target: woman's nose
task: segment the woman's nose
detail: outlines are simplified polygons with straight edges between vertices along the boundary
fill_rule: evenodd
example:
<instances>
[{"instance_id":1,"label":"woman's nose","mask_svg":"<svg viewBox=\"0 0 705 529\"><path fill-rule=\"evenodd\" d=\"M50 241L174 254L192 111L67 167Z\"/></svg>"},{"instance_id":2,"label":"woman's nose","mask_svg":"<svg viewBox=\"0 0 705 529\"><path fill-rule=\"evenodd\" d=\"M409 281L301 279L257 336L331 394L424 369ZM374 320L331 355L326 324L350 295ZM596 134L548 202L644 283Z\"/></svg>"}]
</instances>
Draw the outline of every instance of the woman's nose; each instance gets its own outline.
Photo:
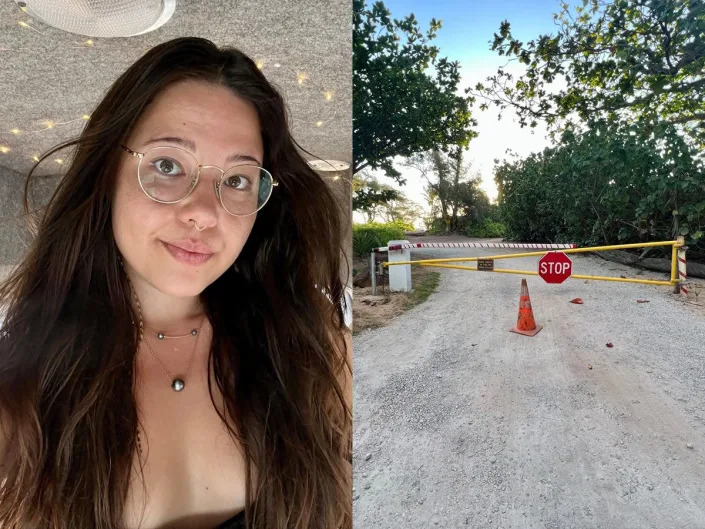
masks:
<instances>
[{"instance_id":1,"label":"woman's nose","mask_svg":"<svg viewBox=\"0 0 705 529\"><path fill-rule=\"evenodd\" d=\"M183 202L181 214L185 223L191 222L192 219L196 221L199 226L206 226L210 227L216 224L218 213L218 209L222 207L219 197L217 193L217 187L223 172L202 169L197 182L196 186L191 193ZM213 182L213 188L210 181Z\"/></svg>"}]
</instances>

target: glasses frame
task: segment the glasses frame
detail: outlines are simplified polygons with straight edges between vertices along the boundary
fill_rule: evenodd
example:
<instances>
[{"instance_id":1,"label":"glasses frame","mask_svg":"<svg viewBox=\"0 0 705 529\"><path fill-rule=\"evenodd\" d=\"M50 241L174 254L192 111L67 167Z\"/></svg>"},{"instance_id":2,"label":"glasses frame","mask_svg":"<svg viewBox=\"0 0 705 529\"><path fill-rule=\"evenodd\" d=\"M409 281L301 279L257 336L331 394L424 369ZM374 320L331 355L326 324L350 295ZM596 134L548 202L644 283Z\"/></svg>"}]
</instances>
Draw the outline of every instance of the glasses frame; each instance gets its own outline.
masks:
<instances>
[{"instance_id":1,"label":"glasses frame","mask_svg":"<svg viewBox=\"0 0 705 529\"><path fill-rule=\"evenodd\" d=\"M211 165L201 165L192 153L179 147L171 146L158 146L147 149L144 153L135 151L124 145L120 147L133 157L138 158L137 175L138 183L143 192L153 201L164 204L172 204L180 202L190 196L198 184L202 168L211 168L219 170L222 173L220 179L214 181L215 192L223 208L228 214L238 217L246 217L255 214L265 206L271 197L274 189L279 183L268 170L255 164L241 164L235 165L225 170L217 166ZM198 165L198 171L196 177L192 181L189 191L184 197L174 201L162 201L151 196L143 187L140 177L140 169L142 161L147 153L153 150L167 148L180 150L192 157ZM268 175L272 181L271 188L267 197L262 204L254 212L246 214L235 214L229 211L225 206L220 192L220 188L227 172L237 167L242 166L257 167Z\"/></svg>"}]
</instances>

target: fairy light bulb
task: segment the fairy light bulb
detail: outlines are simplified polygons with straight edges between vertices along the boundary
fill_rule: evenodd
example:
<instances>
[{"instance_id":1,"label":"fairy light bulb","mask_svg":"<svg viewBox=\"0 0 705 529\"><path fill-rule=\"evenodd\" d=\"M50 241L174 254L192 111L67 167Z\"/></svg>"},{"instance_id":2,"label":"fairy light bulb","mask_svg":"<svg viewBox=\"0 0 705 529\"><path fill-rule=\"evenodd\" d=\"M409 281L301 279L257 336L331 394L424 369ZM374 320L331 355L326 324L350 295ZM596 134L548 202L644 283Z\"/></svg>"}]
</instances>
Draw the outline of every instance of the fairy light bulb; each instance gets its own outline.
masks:
<instances>
[{"instance_id":1,"label":"fairy light bulb","mask_svg":"<svg viewBox=\"0 0 705 529\"><path fill-rule=\"evenodd\" d=\"M325 99L329 101L332 100L333 96L333 95L332 91L327 91L323 93L325 94L324 95Z\"/></svg>"},{"instance_id":2,"label":"fairy light bulb","mask_svg":"<svg viewBox=\"0 0 705 529\"><path fill-rule=\"evenodd\" d=\"M40 161L38 155L34 155L32 158L33 161L38 162Z\"/></svg>"},{"instance_id":3,"label":"fairy light bulb","mask_svg":"<svg viewBox=\"0 0 705 529\"><path fill-rule=\"evenodd\" d=\"M12 134L17 135L18 135L22 132L19 129L15 128L11 130Z\"/></svg>"},{"instance_id":4,"label":"fairy light bulb","mask_svg":"<svg viewBox=\"0 0 705 529\"><path fill-rule=\"evenodd\" d=\"M256 62L256 64L257 68L261 70L263 68L264 64L264 62L260 60Z\"/></svg>"},{"instance_id":5,"label":"fairy light bulb","mask_svg":"<svg viewBox=\"0 0 705 529\"><path fill-rule=\"evenodd\" d=\"M323 124L323 122L321 121L317 121L316 124L317 127L321 127Z\"/></svg>"},{"instance_id":6,"label":"fairy light bulb","mask_svg":"<svg viewBox=\"0 0 705 529\"><path fill-rule=\"evenodd\" d=\"M46 128L46 129L50 129L54 128L55 124L55 122L51 120L47 120L43 122L45 123L44 124Z\"/></svg>"},{"instance_id":7,"label":"fairy light bulb","mask_svg":"<svg viewBox=\"0 0 705 529\"><path fill-rule=\"evenodd\" d=\"M89 120L91 116L87 114L84 114L82 117L83 120Z\"/></svg>"},{"instance_id":8,"label":"fairy light bulb","mask_svg":"<svg viewBox=\"0 0 705 529\"><path fill-rule=\"evenodd\" d=\"M297 76L297 80L298 84L302 85L304 81L307 77L306 74L302 73L298 73Z\"/></svg>"},{"instance_id":9,"label":"fairy light bulb","mask_svg":"<svg viewBox=\"0 0 705 529\"><path fill-rule=\"evenodd\" d=\"M64 160L62 159L55 159L56 163L60 165L63 164Z\"/></svg>"},{"instance_id":10,"label":"fairy light bulb","mask_svg":"<svg viewBox=\"0 0 705 529\"><path fill-rule=\"evenodd\" d=\"M83 43L87 46L90 47L94 45L94 43L90 38Z\"/></svg>"},{"instance_id":11,"label":"fairy light bulb","mask_svg":"<svg viewBox=\"0 0 705 529\"><path fill-rule=\"evenodd\" d=\"M22 21L19 21L18 23L21 27L26 28L30 27L29 26L26 22Z\"/></svg>"},{"instance_id":12,"label":"fairy light bulb","mask_svg":"<svg viewBox=\"0 0 705 529\"><path fill-rule=\"evenodd\" d=\"M4 145L0 145L0 153L5 154L7 154L10 150L10 148Z\"/></svg>"}]
</instances>

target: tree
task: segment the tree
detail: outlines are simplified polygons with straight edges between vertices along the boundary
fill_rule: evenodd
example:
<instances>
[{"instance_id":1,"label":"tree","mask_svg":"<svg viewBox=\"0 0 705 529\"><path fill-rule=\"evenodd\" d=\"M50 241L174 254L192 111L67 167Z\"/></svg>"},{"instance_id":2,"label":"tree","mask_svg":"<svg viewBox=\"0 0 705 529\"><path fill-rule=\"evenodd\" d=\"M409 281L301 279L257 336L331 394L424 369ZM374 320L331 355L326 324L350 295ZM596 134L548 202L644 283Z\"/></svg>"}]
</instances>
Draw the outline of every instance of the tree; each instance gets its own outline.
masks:
<instances>
[{"instance_id":1,"label":"tree","mask_svg":"<svg viewBox=\"0 0 705 529\"><path fill-rule=\"evenodd\" d=\"M366 214L368 222L374 221L380 214L385 204L400 197L400 193L387 184L380 183L374 176L370 175L364 172L353 175L353 196L352 203L354 211L361 211Z\"/></svg>"},{"instance_id":2,"label":"tree","mask_svg":"<svg viewBox=\"0 0 705 529\"><path fill-rule=\"evenodd\" d=\"M701 146L705 144L705 37L705 4L700 0L613 0L607 3L601 0L585 0L572 12L567 2L561 2L561 12L554 15L558 28L556 35L542 35L526 44L514 38L508 20L502 23L492 45L499 54L526 66L526 72L516 80L503 67L484 84L480 83L470 92L484 99L481 109L493 104L503 110L509 107L517 112L521 125L534 127L540 119L558 126L573 114L585 122L602 119L635 122L648 133L662 131L664 126L678 125L680 132ZM561 78L566 87L559 90L555 82Z\"/></svg>"},{"instance_id":3,"label":"tree","mask_svg":"<svg viewBox=\"0 0 705 529\"><path fill-rule=\"evenodd\" d=\"M423 216L423 209L416 203L411 200L403 193L399 193L396 199L390 200L381 206L382 215L386 222L395 222L413 225Z\"/></svg>"},{"instance_id":4,"label":"tree","mask_svg":"<svg viewBox=\"0 0 705 529\"><path fill-rule=\"evenodd\" d=\"M463 160L463 149L458 145L448 155L436 149L410 157L406 164L409 167L418 170L427 183L426 193L431 202L432 210L435 210L433 202L438 199L439 205L437 210L441 217L441 221L446 233L459 231L460 227L459 219L466 216L484 200L489 202L479 187L481 180L480 174L475 173L471 175L472 163L466 164Z\"/></svg>"},{"instance_id":5,"label":"tree","mask_svg":"<svg viewBox=\"0 0 705 529\"><path fill-rule=\"evenodd\" d=\"M393 19L381 0L367 8L364 0L353 0L354 27L353 37L353 174L365 168L385 170L386 174L403 184L402 176L393 166L392 160L398 156L407 157L419 152L436 148L443 150L452 144L465 146L476 133L470 129L475 123L469 110L473 98L456 95L460 78L458 62L438 57L439 49L429 44L441 27L441 21L431 20L429 29L424 33L412 13L401 20Z\"/></svg>"}]
</instances>

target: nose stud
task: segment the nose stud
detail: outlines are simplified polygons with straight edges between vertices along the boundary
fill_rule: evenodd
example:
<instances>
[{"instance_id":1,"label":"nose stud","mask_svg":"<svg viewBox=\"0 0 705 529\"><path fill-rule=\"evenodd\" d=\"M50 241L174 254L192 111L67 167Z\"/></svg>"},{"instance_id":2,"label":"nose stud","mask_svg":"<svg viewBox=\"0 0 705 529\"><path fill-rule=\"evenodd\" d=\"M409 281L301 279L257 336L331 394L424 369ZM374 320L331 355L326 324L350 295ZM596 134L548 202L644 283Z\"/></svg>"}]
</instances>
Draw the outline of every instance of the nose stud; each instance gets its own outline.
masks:
<instances>
[{"instance_id":1,"label":"nose stud","mask_svg":"<svg viewBox=\"0 0 705 529\"><path fill-rule=\"evenodd\" d=\"M199 232L203 231L206 227L199 227L195 220L191 219L194 224L194 225Z\"/></svg>"}]
</instances>

